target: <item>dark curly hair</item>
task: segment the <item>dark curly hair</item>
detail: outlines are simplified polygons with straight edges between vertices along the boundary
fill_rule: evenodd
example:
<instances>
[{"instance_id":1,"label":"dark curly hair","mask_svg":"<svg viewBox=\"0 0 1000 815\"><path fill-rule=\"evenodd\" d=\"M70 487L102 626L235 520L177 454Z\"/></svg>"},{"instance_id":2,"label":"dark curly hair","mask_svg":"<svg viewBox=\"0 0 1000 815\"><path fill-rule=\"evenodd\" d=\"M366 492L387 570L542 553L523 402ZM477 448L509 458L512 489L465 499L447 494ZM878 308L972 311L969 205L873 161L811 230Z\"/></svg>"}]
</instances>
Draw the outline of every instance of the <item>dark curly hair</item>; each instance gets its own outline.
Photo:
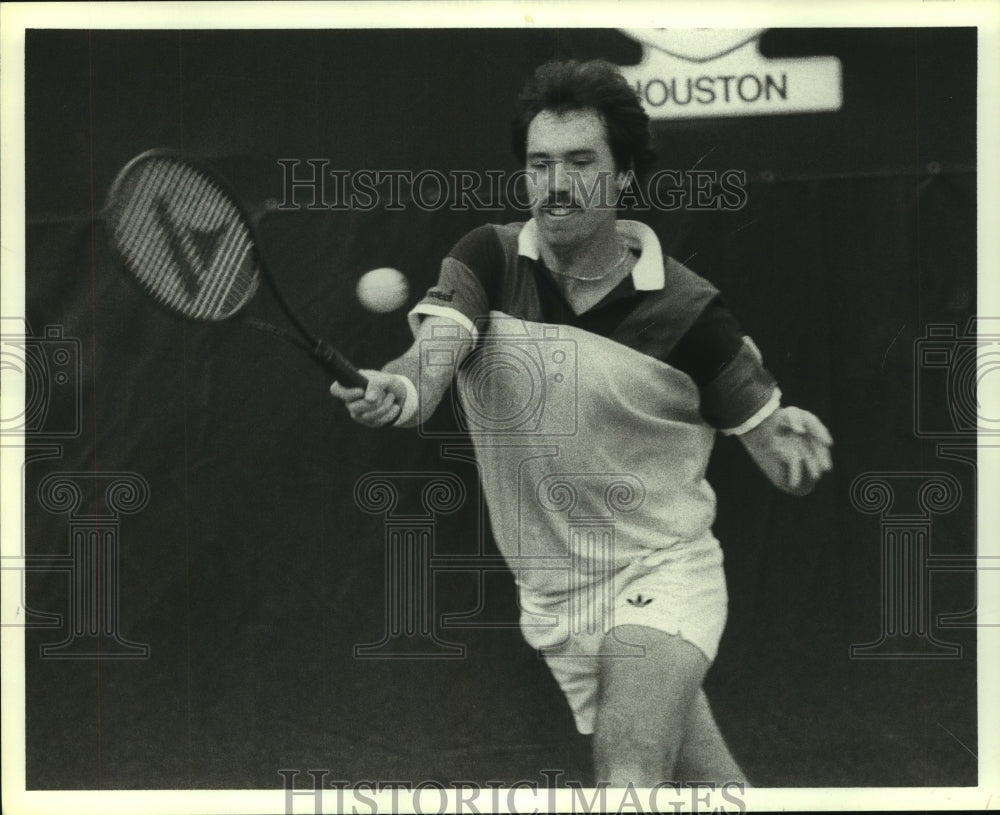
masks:
<instances>
[{"instance_id":1,"label":"dark curly hair","mask_svg":"<svg viewBox=\"0 0 1000 815\"><path fill-rule=\"evenodd\" d=\"M590 109L597 111L605 125L609 144L617 169L622 172L631 170L639 177L651 166L656 157L652 148L648 117L635 90L631 87L614 64L602 59L585 61L573 60L548 62L538 67L525 85L519 97L518 113L512 124L512 144L514 155L523 167L526 160L527 131L532 120L542 111L563 112Z\"/></svg>"}]
</instances>

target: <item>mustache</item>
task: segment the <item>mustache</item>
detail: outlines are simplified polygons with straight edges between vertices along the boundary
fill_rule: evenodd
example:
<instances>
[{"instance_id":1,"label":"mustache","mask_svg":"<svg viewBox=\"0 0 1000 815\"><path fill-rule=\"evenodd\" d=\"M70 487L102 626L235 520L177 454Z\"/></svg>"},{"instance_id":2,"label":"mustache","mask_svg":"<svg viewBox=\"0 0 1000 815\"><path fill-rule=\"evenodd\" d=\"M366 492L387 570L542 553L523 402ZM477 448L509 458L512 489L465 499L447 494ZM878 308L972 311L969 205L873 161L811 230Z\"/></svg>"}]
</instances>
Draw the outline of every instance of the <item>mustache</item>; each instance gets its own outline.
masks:
<instances>
[{"instance_id":1,"label":"mustache","mask_svg":"<svg viewBox=\"0 0 1000 815\"><path fill-rule=\"evenodd\" d=\"M573 195L569 193L559 193L551 196L547 196L540 206L544 209L549 208L572 208L577 209L581 207Z\"/></svg>"}]
</instances>

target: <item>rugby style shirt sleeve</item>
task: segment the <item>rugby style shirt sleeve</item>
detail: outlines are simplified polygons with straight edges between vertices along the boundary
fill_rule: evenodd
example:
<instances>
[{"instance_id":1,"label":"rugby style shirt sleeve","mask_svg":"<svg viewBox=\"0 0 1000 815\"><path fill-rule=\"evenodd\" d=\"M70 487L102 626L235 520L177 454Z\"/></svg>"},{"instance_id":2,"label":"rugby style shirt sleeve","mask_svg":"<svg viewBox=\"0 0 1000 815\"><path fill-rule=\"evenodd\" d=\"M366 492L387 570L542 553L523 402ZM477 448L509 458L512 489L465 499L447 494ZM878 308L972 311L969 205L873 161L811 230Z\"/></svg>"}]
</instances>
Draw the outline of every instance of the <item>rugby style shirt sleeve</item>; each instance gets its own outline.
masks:
<instances>
[{"instance_id":1,"label":"rugby style shirt sleeve","mask_svg":"<svg viewBox=\"0 0 1000 815\"><path fill-rule=\"evenodd\" d=\"M496 291L504 264L503 250L495 231L490 225L475 228L458 241L441 263L438 280L409 314L411 328L416 330L423 316L442 316L454 320L469 330L475 340L478 334L477 321L487 316L496 298Z\"/></svg>"},{"instance_id":2,"label":"rugby style shirt sleeve","mask_svg":"<svg viewBox=\"0 0 1000 815\"><path fill-rule=\"evenodd\" d=\"M666 361L689 375L699 387L701 398L701 412L707 422L727 435L742 434L754 428L779 407L781 394L774 378L764 366L760 352L750 338L745 336L735 317L717 296L706 307L673 349Z\"/></svg>"}]
</instances>

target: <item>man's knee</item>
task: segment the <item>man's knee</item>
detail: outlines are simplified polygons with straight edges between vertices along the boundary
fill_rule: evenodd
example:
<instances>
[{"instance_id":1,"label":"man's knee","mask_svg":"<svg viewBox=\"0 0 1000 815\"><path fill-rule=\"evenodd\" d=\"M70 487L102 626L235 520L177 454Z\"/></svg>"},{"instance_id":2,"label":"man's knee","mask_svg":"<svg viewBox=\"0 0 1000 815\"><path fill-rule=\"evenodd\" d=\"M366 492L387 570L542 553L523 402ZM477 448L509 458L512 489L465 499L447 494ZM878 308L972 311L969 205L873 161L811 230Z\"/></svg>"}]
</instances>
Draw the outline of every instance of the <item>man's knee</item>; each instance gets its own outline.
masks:
<instances>
[{"instance_id":1,"label":"man's knee","mask_svg":"<svg viewBox=\"0 0 1000 815\"><path fill-rule=\"evenodd\" d=\"M602 650L595 747L610 760L619 760L633 766L650 764L657 766L661 772L672 765L681 744L692 704L696 698L709 661L698 649L678 636L640 626L620 626L606 637ZM644 646L643 656L619 656L621 643Z\"/></svg>"},{"instance_id":2,"label":"man's knee","mask_svg":"<svg viewBox=\"0 0 1000 815\"><path fill-rule=\"evenodd\" d=\"M604 725L641 742L655 743L662 738L664 729L683 730L708 667L708 661L698 649L679 638L653 631L651 635L628 636L630 642L645 645L643 656L617 657L612 654L602 654L599 667L598 714Z\"/></svg>"},{"instance_id":3,"label":"man's knee","mask_svg":"<svg viewBox=\"0 0 1000 815\"><path fill-rule=\"evenodd\" d=\"M659 677L697 690L710 665L709 660L699 648L683 638L680 633L674 634L639 625L622 625L616 627L605 636L600 651L600 674L603 685L636 683L644 686L649 680ZM637 653L636 645L642 649Z\"/></svg>"}]
</instances>

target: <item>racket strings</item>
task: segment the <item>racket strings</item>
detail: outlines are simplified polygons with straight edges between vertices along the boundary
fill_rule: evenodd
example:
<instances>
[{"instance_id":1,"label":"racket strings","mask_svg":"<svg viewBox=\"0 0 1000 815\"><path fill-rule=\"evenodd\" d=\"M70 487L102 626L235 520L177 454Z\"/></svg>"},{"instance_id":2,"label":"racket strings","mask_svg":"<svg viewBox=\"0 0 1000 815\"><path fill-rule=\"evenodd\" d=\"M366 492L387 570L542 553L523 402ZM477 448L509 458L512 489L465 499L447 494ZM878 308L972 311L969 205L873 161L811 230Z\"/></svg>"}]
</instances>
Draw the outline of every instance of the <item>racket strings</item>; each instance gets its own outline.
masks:
<instances>
[{"instance_id":1,"label":"racket strings","mask_svg":"<svg viewBox=\"0 0 1000 815\"><path fill-rule=\"evenodd\" d=\"M163 304L192 318L213 320L224 319L239 311L257 290L258 276L252 238L240 212L224 192L197 170L170 158L156 157L142 162L123 178L116 200L109 209L114 224L112 234L131 272L147 290Z\"/></svg>"}]
</instances>

